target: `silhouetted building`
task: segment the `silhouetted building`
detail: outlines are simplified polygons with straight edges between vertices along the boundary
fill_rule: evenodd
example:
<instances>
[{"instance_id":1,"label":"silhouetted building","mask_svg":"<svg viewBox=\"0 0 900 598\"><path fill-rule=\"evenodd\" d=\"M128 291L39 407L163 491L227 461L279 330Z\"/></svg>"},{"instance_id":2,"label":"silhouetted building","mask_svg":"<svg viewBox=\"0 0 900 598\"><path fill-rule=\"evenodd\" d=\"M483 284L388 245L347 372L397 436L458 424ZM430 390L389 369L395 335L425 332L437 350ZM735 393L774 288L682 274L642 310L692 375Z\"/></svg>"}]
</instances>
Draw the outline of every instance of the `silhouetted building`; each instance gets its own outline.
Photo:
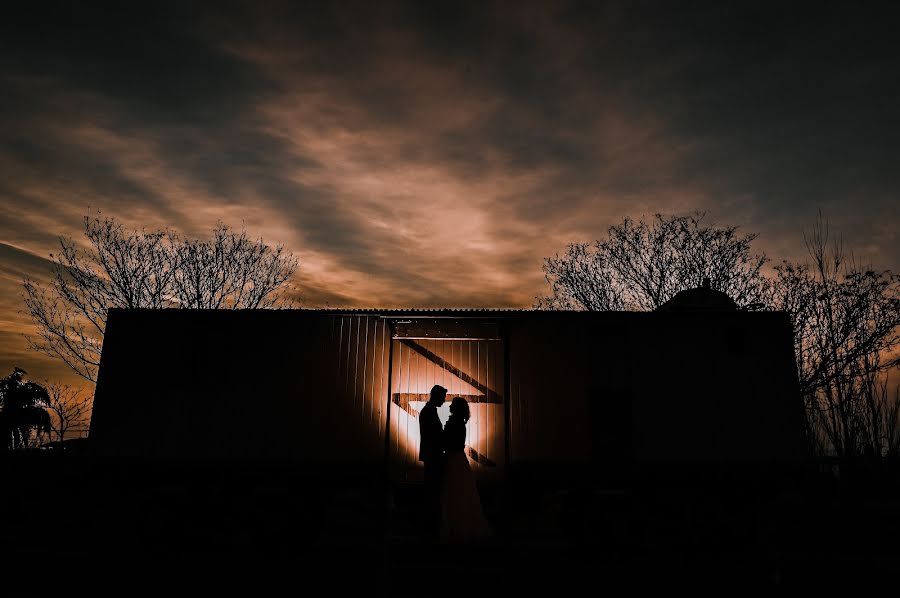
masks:
<instances>
[{"instance_id":1,"label":"silhouetted building","mask_svg":"<svg viewBox=\"0 0 900 598\"><path fill-rule=\"evenodd\" d=\"M467 452L480 476L501 475L508 464L552 466L589 466L601 474L635 464L676 463L757 463L793 460L801 456L801 416L790 324L785 313L740 311L712 291L702 289L683 292L657 312L560 312L505 310L282 310L262 311L110 310L90 431L92 445L99 454L140 456L291 459L333 463L382 461L387 450L396 477L419 476L417 415L434 383L448 388L442 419L453 396L465 396L471 407Z\"/></svg>"},{"instance_id":2,"label":"silhouetted building","mask_svg":"<svg viewBox=\"0 0 900 598\"><path fill-rule=\"evenodd\" d=\"M728 311L734 311L738 309L737 305L726 293L711 288L710 279L705 278L701 287L688 289L681 291L668 301L659 307L657 311L691 312Z\"/></svg>"}]
</instances>

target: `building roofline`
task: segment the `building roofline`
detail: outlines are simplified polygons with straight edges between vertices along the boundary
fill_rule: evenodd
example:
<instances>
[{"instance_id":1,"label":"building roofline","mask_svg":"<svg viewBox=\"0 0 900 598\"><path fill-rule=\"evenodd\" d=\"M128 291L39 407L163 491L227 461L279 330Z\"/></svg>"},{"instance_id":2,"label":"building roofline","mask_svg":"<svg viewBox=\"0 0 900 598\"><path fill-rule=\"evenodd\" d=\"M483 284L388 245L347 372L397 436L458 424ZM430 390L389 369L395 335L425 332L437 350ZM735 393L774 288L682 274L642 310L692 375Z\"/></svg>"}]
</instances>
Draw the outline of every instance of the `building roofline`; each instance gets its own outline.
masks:
<instances>
[{"instance_id":1,"label":"building roofline","mask_svg":"<svg viewBox=\"0 0 900 598\"><path fill-rule=\"evenodd\" d=\"M177 308L145 309L111 308L109 312L124 313L147 313L176 312L185 314L194 313L221 313L230 312L263 314L286 313L324 314L337 315L363 315L389 318L410 317L443 318L499 318L526 315L558 315L566 317L580 317L603 315L633 317L663 317L701 315L710 316L748 314L784 314L784 311L764 310L741 310L727 311L723 310L647 311L595 311L547 310L512 308L309 308L302 307L285 309L244 309L234 310L220 309L198 310Z\"/></svg>"}]
</instances>

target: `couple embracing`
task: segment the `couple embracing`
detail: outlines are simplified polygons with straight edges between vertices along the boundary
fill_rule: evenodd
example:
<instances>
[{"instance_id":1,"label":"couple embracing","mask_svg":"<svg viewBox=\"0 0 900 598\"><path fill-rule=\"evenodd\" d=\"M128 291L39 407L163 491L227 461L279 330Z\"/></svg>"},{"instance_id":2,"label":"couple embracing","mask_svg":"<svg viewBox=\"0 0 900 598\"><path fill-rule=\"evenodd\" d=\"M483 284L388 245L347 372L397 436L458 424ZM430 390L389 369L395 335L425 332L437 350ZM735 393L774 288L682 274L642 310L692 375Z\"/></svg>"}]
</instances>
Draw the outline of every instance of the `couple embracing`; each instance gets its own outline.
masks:
<instances>
[{"instance_id":1,"label":"couple embracing","mask_svg":"<svg viewBox=\"0 0 900 598\"><path fill-rule=\"evenodd\" d=\"M465 453L466 425L470 417L469 404L461 397L454 397L450 406L450 415L445 427L440 421L437 410L443 405L446 399L447 389L436 384L431 390L429 401L420 412L419 421L421 441L419 459L424 462L424 481L426 500L426 532L430 539L446 543L463 543L484 541L488 539L490 531L483 513L474 476Z\"/></svg>"}]
</instances>

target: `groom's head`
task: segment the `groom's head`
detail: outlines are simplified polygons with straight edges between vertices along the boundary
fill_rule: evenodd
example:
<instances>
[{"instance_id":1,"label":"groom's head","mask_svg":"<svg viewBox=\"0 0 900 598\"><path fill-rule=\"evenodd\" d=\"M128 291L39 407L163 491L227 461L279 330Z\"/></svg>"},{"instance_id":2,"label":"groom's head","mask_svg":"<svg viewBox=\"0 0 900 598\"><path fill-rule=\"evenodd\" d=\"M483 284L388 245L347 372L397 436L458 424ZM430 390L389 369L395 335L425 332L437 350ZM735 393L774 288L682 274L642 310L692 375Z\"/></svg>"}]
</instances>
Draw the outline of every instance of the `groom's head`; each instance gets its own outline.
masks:
<instances>
[{"instance_id":1,"label":"groom's head","mask_svg":"<svg viewBox=\"0 0 900 598\"><path fill-rule=\"evenodd\" d=\"M445 401L447 389L439 385L434 385L431 390L429 402L435 404L436 407L440 407Z\"/></svg>"}]
</instances>

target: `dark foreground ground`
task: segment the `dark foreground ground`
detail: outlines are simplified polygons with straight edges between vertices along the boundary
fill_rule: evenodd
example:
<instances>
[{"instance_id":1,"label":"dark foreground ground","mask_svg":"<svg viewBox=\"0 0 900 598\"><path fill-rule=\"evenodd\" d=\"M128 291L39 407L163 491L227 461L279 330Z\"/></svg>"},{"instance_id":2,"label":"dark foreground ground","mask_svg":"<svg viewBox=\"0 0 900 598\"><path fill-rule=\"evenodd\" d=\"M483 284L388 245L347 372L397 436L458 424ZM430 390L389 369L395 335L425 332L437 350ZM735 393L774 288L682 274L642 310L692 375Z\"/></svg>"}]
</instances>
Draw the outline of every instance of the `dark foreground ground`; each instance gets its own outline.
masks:
<instances>
[{"instance_id":1,"label":"dark foreground ground","mask_svg":"<svg viewBox=\"0 0 900 598\"><path fill-rule=\"evenodd\" d=\"M78 455L37 453L2 457L0 595L136 595L141 594L367 596L598 595L616 587L710 588L728 591L764 587L897 586L900 576L900 469L874 463L814 464L789 470L769 468L735 469L671 468L633 473L614 482L588 482L586 473L533 466L509 471L503 483L482 484L483 503L496 534L493 542L479 547L430 547L419 541L417 520L422 488L415 484L385 484L381 465L336 468L292 463L117 461Z\"/></svg>"}]
</instances>

